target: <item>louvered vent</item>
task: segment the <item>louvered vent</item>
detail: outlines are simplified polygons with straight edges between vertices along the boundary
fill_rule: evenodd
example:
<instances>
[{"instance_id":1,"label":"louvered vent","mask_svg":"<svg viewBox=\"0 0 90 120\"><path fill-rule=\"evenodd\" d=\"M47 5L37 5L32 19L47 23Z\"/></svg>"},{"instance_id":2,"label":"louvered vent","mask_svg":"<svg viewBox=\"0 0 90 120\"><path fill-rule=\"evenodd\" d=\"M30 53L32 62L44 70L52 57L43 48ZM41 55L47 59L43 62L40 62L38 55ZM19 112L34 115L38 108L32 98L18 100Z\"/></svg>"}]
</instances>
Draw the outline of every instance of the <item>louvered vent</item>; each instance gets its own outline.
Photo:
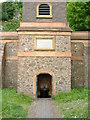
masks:
<instances>
[{"instance_id":1,"label":"louvered vent","mask_svg":"<svg viewBox=\"0 0 90 120\"><path fill-rule=\"evenodd\" d=\"M50 8L48 4L41 4L39 7L39 15L50 15Z\"/></svg>"}]
</instances>

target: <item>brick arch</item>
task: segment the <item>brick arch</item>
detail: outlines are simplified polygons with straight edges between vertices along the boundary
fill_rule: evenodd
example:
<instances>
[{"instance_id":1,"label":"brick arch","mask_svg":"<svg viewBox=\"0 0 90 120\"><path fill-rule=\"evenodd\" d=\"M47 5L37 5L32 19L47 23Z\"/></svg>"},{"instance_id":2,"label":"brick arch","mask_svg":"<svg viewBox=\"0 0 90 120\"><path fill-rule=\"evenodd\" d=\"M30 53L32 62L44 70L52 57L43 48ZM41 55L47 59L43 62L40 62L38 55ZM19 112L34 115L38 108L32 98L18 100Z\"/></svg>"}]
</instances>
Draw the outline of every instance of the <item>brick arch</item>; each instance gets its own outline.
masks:
<instances>
[{"instance_id":1,"label":"brick arch","mask_svg":"<svg viewBox=\"0 0 90 120\"><path fill-rule=\"evenodd\" d=\"M39 70L39 72L38 70L34 76L33 87L33 94L35 99L36 97L36 77L40 74L50 74L51 75L53 80L52 83L52 96L55 96L55 88L56 90L55 85L55 76L54 72L50 71L43 70Z\"/></svg>"}]
</instances>

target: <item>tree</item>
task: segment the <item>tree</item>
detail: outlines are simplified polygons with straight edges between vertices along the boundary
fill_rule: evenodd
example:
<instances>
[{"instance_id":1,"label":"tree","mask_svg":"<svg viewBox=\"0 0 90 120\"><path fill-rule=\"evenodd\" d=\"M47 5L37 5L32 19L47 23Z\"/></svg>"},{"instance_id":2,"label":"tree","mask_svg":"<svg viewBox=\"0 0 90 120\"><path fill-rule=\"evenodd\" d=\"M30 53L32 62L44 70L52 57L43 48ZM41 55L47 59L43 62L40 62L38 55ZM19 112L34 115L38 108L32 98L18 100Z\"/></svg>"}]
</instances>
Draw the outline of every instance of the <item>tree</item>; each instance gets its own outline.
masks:
<instances>
[{"instance_id":1,"label":"tree","mask_svg":"<svg viewBox=\"0 0 90 120\"><path fill-rule=\"evenodd\" d=\"M6 7L6 4L4 3L0 5L1 6L0 19L1 20L7 21L8 19L8 15Z\"/></svg>"},{"instance_id":2,"label":"tree","mask_svg":"<svg viewBox=\"0 0 90 120\"><path fill-rule=\"evenodd\" d=\"M15 10L13 3L14 2L3 2L2 5L2 21L6 21L12 19L13 19L14 14Z\"/></svg>"},{"instance_id":3,"label":"tree","mask_svg":"<svg viewBox=\"0 0 90 120\"><path fill-rule=\"evenodd\" d=\"M20 23L21 19L22 21L22 2L16 2L16 0L11 2L6 1L8 2L3 2L2 5L2 19L3 23L2 21L3 31L17 31L15 30L19 27Z\"/></svg>"},{"instance_id":4,"label":"tree","mask_svg":"<svg viewBox=\"0 0 90 120\"><path fill-rule=\"evenodd\" d=\"M90 9L89 5L90 7L90 2L70 2L68 3L67 4L67 21L69 22L70 26L73 31L89 31L90 30L89 23L90 18L89 13Z\"/></svg>"},{"instance_id":5,"label":"tree","mask_svg":"<svg viewBox=\"0 0 90 120\"><path fill-rule=\"evenodd\" d=\"M90 8L89 5L90 7L90 2L67 2L67 21L69 22L70 26L70 28L74 31L88 31L90 30L89 23L90 16L89 15ZM0 18L2 18L3 24L3 30L6 31L16 30L19 26L20 22L22 19L22 2L17 2L17 0L15 0L11 2L9 1L2 3L2 16L0 11Z\"/></svg>"}]
</instances>

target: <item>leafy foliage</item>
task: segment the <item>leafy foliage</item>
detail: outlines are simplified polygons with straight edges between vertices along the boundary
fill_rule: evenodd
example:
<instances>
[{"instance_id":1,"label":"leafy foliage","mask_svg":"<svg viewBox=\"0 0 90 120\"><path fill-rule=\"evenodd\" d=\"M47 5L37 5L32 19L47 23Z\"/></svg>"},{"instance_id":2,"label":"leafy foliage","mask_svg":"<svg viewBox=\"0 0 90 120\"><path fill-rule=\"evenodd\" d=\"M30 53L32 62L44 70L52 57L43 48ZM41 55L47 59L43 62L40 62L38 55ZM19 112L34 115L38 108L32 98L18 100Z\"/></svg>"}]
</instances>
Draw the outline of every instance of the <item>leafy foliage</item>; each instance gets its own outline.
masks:
<instances>
[{"instance_id":1,"label":"leafy foliage","mask_svg":"<svg viewBox=\"0 0 90 120\"><path fill-rule=\"evenodd\" d=\"M0 13L0 21L1 19L4 20L8 20L8 15L6 11L6 4L5 3L1 6L2 8L2 13Z\"/></svg>"},{"instance_id":2,"label":"leafy foliage","mask_svg":"<svg viewBox=\"0 0 90 120\"><path fill-rule=\"evenodd\" d=\"M67 20L69 23L72 30L77 31L84 31L82 30L87 31L89 31L90 29L89 23L90 19L89 13L90 9L89 5L90 7L90 2L70 2L68 3L67 4Z\"/></svg>"},{"instance_id":3,"label":"leafy foliage","mask_svg":"<svg viewBox=\"0 0 90 120\"><path fill-rule=\"evenodd\" d=\"M3 2L2 5L2 16L0 13L0 19L2 19L3 32L4 31L16 31L16 29L20 26L20 22L22 19L22 2L18 2L14 1L10 2L6 1L8 2Z\"/></svg>"},{"instance_id":4,"label":"leafy foliage","mask_svg":"<svg viewBox=\"0 0 90 120\"><path fill-rule=\"evenodd\" d=\"M18 29L20 25L20 18L18 21L15 17L14 19L8 21L2 22L3 27L3 31L16 31L17 27Z\"/></svg>"},{"instance_id":5,"label":"leafy foliage","mask_svg":"<svg viewBox=\"0 0 90 120\"><path fill-rule=\"evenodd\" d=\"M70 26L70 28L74 31L89 31L90 29L89 23L90 19L89 13L90 9L90 1L86 2L67 2L67 21L69 22ZM2 19L3 23L3 31L14 31L19 27L20 23L20 22L22 19L22 2L17 2L17 0L11 1L13 2L8 2L10 0L6 0L8 1L3 3L2 4L2 16L0 11L0 19Z\"/></svg>"}]
</instances>

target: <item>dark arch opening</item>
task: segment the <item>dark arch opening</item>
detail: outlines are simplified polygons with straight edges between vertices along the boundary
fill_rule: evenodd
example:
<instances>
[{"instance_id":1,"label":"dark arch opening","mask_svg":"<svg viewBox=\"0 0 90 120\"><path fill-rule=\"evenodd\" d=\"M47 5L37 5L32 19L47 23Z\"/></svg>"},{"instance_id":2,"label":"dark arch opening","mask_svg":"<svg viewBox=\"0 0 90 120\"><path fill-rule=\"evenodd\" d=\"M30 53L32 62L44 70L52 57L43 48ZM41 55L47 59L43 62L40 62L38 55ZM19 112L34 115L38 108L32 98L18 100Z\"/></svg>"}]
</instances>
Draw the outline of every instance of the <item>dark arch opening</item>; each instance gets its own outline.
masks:
<instances>
[{"instance_id":1,"label":"dark arch opening","mask_svg":"<svg viewBox=\"0 0 90 120\"><path fill-rule=\"evenodd\" d=\"M40 98L50 98L52 95L52 76L49 74L39 74L37 77L37 97Z\"/></svg>"},{"instance_id":2,"label":"dark arch opening","mask_svg":"<svg viewBox=\"0 0 90 120\"><path fill-rule=\"evenodd\" d=\"M50 6L47 4L41 4L39 7L39 15L50 15Z\"/></svg>"}]
</instances>

